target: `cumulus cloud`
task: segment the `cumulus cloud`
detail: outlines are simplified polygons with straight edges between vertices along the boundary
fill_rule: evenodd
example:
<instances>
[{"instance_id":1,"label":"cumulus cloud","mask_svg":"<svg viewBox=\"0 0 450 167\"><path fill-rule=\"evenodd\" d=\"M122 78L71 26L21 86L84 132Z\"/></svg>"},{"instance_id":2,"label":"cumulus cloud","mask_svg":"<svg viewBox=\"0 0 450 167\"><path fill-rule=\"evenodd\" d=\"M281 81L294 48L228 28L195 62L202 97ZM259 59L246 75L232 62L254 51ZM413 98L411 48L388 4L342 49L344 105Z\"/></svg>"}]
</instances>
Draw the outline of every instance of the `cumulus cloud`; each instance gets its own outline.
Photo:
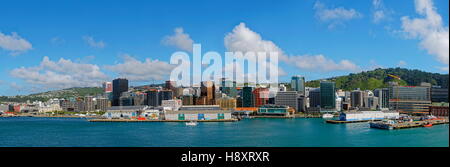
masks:
<instances>
[{"instance_id":1,"label":"cumulus cloud","mask_svg":"<svg viewBox=\"0 0 450 167\"><path fill-rule=\"evenodd\" d=\"M185 51L192 52L192 48L194 41L190 38L189 34L185 33L184 32L183 28L179 27L174 29L174 34L169 36L164 37L162 41L163 44L168 46L172 46Z\"/></svg>"},{"instance_id":2,"label":"cumulus cloud","mask_svg":"<svg viewBox=\"0 0 450 167\"><path fill-rule=\"evenodd\" d=\"M402 29L407 35L407 37L420 40L419 47L426 50L428 54L433 55L438 61L447 66L448 67L443 67L448 69L449 61L449 27L444 27L441 16L437 13L432 1L430 0L416 0L415 3L416 12L423 17L421 18L412 18L405 16L401 18L402 24Z\"/></svg>"},{"instance_id":3,"label":"cumulus cloud","mask_svg":"<svg viewBox=\"0 0 450 167\"><path fill-rule=\"evenodd\" d=\"M5 49L3 50L10 51L11 53L11 55L16 55L27 51L31 49L32 49L32 44L25 39L19 36L16 32L12 32L11 35L4 34L0 32L0 48Z\"/></svg>"},{"instance_id":4,"label":"cumulus cloud","mask_svg":"<svg viewBox=\"0 0 450 167\"><path fill-rule=\"evenodd\" d=\"M86 87L99 86L101 82L102 82L108 79L108 76L103 73L97 65L89 64L85 64L73 62L69 60L61 58L59 61L51 61L48 57L44 57L39 66L31 67L22 67L14 69L9 72L11 76L25 80L28 84L39 85L46 89L50 89L78 87Z\"/></svg>"},{"instance_id":5,"label":"cumulus cloud","mask_svg":"<svg viewBox=\"0 0 450 167\"><path fill-rule=\"evenodd\" d=\"M359 71L360 67L348 60L342 60L338 62L335 62L334 60L327 58L323 55L302 55L300 56L290 56L288 61L286 62L289 64L295 65L297 68L309 71L329 72L334 71Z\"/></svg>"},{"instance_id":6,"label":"cumulus cloud","mask_svg":"<svg viewBox=\"0 0 450 167\"><path fill-rule=\"evenodd\" d=\"M321 21L329 24L327 28L332 29L340 25L344 25L344 22L355 19L362 18L363 16L364 15L354 9L347 9L343 7L332 8L328 8L322 3L318 1L316 1L313 8L316 12L315 13L316 17Z\"/></svg>"},{"instance_id":7,"label":"cumulus cloud","mask_svg":"<svg viewBox=\"0 0 450 167\"><path fill-rule=\"evenodd\" d=\"M312 55L290 56L286 55L281 48L277 46L274 42L268 40L264 40L261 35L253 31L249 28L243 23L241 23L235 27L232 32L228 33L225 38L224 41L225 46L228 51L235 52L278 52L279 60L288 64L293 65L299 69L311 71L319 71L323 72L336 71L354 71L359 70L359 67L350 61L348 60L342 60L337 63L331 59L327 58L323 55ZM274 69L274 64L268 62L268 69ZM279 75L283 75L287 73L280 68L279 69Z\"/></svg>"},{"instance_id":8,"label":"cumulus cloud","mask_svg":"<svg viewBox=\"0 0 450 167\"><path fill-rule=\"evenodd\" d=\"M386 8L382 0L373 0L372 3L372 11L373 9L372 16L372 22L376 23L376 24L389 19L391 14L393 14L393 10Z\"/></svg>"},{"instance_id":9,"label":"cumulus cloud","mask_svg":"<svg viewBox=\"0 0 450 167\"><path fill-rule=\"evenodd\" d=\"M171 71L175 66L163 61L156 60L152 60L148 58L144 61L140 61L134 58L127 54L122 55L124 61L120 64L113 65L109 65L105 66L105 69L118 73L120 77L124 77L131 81L146 82L153 80L161 80L166 77L170 76Z\"/></svg>"},{"instance_id":10,"label":"cumulus cloud","mask_svg":"<svg viewBox=\"0 0 450 167\"><path fill-rule=\"evenodd\" d=\"M82 37L85 42L91 47L96 48L104 48L106 45L106 43L102 41L97 41L91 36L84 36Z\"/></svg>"}]
</instances>

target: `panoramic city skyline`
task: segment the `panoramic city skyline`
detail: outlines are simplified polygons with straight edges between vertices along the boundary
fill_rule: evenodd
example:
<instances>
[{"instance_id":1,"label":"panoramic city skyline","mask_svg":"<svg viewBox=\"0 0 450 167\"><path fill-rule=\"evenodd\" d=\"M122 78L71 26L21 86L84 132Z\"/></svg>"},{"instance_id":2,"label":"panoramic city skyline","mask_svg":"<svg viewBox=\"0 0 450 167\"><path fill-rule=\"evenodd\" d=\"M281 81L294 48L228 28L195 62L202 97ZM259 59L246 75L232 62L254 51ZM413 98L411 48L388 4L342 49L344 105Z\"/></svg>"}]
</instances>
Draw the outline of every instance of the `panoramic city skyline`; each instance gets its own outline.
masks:
<instances>
[{"instance_id":1,"label":"panoramic city skyline","mask_svg":"<svg viewBox=\"0 0 450 167\"><path fill-rule=\"evenodd\" d=\"M21 1L9 1L0 6L0 35L0 95L26 94L40 91L73 87L98 86L105 81L109 81L117 77L124 77L130 80L131 85L141 85L153 82L160 83L168 79L174 66L169 64L171 54L182 50L192 55L192 44L197 43L202 44L202 54L212 50L221 53L228 51L278 51L283 58L279 60L280 74L279 81L288 82L292 75L303 75L307 81L380 68L400 67L448 74L448 1L442 0L392 1L372 0L352 2L321 0L286 1L274 4L270 1L246 2L213 2L203 1L187 2L179 1L120 3L116 2L79 2L75 4L46 1L21 3ZM11 13L15 13L15 17L8 17Z\"/></svg>"}]
</instances>

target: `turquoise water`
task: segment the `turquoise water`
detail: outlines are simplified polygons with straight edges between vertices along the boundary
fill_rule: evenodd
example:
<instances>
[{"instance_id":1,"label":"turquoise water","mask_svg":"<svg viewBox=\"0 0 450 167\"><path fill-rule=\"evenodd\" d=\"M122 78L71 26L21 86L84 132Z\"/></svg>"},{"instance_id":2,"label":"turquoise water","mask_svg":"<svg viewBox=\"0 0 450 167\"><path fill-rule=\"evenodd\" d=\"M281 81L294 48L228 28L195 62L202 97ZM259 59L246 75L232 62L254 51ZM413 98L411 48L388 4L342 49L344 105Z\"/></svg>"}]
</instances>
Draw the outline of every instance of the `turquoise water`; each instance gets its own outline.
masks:
<instances>
[{"instance_id":1,"label":"turquoise water","mask_svg":"<svg viewBox=\"0 0 450 167\"><path fill-rule=\"evenodd\" d=\"M98 122L89 122L81 118L46 118L17 117L13 118L0 118L0 146L7 147L27 147L34 146L53 147L58 146L67 147L127 147L184 146L201 147L205 146L220 147L234 146L239 147L247 146L252 147L337 147L380 146L389 147L393 146L406 147L449 147L449 125L437 125L430 128L419 128L396 130L388 130L370 129L368 123L342 124L327 124L320 118L272 119L268 118L246 119L236 122L218 122L200 123L194 127L185 126L185 123L169 122L128 123Z\"/></svg>"}]
</instances>

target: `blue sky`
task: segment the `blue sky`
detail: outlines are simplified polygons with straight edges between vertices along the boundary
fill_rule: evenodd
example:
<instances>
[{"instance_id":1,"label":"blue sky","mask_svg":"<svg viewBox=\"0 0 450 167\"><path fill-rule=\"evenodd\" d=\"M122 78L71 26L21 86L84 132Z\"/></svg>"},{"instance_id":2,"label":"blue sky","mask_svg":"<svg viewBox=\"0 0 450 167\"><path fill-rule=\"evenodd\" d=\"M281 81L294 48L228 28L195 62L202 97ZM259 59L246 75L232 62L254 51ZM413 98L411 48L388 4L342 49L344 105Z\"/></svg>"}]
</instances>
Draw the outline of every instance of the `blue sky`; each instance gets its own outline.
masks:
<instances>
[{"instance_id":1,"label":"blue sky","mask_svg":"<svg viewBox=\"0 0 450 167\"><path fill-rule=\"evenodd\" d=\"M448 73L448 5L449 0L319 0L293 0L289 1L261 0L244 1L240 0L214 1L203 0L185 1L181 0L147 1L91 1L85 0L71 1L43 0L39 1L9 0L0 0L0 95L28 94L29 93L74 86L94 86L118 76L128 77L136 85L168 79L169 60L172 53L183 49L186 43L192 42L202 44L202 51L216 51L222 54L226 51L244 49L227 47L224 43L224 38L232 33L239 41L239 36L252 35L258 41L241 41L249 44L268 43L275 48L280 48L288 60L279 62L286 74L278 79L285 82L293 75L304 75L307 80L318 79L372 69L376 67L402 67L440 73ZM178 35L174 32L176 28L181 31ZM173 40L167 42L171 36Z\"/></svg>"}]
</instances>

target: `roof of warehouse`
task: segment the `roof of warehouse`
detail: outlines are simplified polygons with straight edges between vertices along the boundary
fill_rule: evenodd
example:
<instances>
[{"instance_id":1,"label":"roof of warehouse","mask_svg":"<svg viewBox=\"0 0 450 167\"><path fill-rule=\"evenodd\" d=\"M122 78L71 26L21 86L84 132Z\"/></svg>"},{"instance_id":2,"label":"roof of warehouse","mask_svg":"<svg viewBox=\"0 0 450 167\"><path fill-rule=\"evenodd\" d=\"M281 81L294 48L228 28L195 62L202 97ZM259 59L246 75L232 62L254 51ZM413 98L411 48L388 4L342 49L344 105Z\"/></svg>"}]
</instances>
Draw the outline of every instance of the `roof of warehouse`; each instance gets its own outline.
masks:
<instances>
[{"instance_id":1,"label":"roof of warehouse","mask_svg":"<svg viewBox=\"0 0 450 167\"><path fill-rule=\"evenodd\" d=\"M179 113L186 114L201 114L218 113L231 113L231 110L182 110L176 111L168 110L167 109L166 114L181 114Z\"/></svg>"}]
</instances>

